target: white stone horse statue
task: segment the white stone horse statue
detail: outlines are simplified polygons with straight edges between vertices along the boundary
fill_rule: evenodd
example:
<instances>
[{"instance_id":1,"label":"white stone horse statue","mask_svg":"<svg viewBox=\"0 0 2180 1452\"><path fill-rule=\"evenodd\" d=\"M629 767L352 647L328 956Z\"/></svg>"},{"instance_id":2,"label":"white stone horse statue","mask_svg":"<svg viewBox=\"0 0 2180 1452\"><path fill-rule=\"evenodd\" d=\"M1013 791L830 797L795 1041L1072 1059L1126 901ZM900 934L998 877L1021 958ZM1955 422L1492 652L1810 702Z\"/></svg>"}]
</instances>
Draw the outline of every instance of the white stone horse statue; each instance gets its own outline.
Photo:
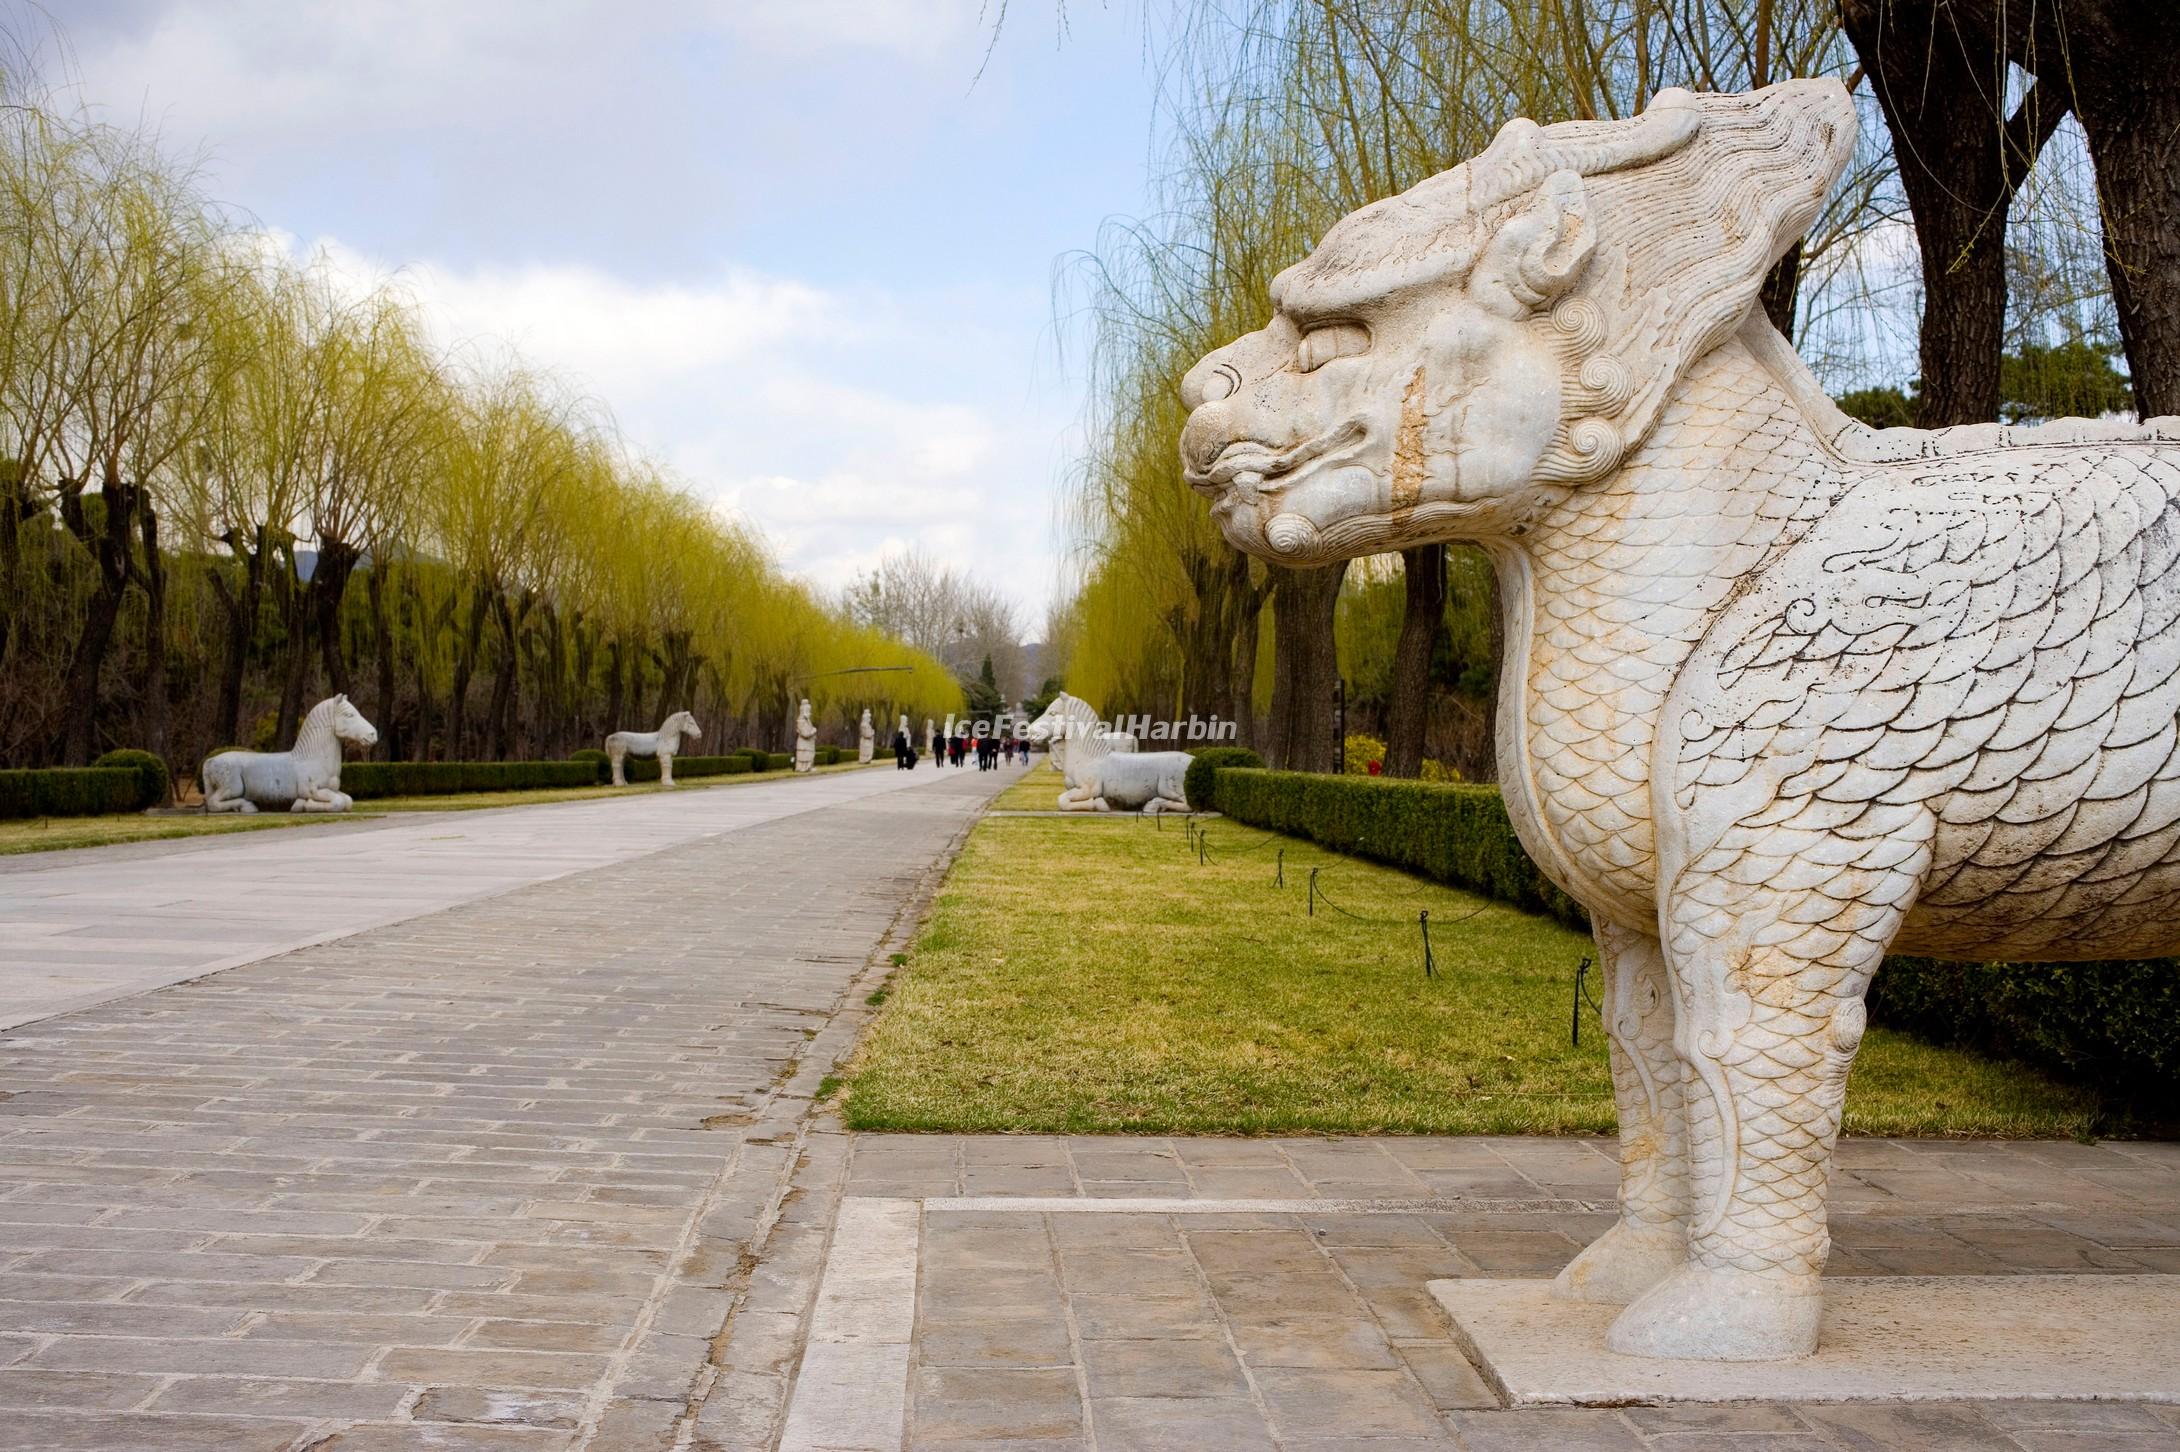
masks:
<instances>
[{"instance_id":1,"label":"white stone horse statue","mask_svg":"<svg viewBox=\"0 0 2180 1452\"><path fill-rule=\"evenodd\" d=\"M1095 759L1081 771L1083 800L1069 802L1063 797L1062 810L1109 811L1138 811L1152 815L1189 810L1185 795L1185 774L1193 759L1187 752L1145 752L1113 751Z\"/></svg>"},{"instance_id":2,"label":"white stone horse statue","mask_svg":"<svg viewBox=\"0 0 2180 1452\"><path fill-rule=\"evenodd\" d=\"M793 768L796 773L810 773L814 768L817 731L811 719L811 702L805 698L801 703L799 716L795 728L795 740Z\"/></svg>"},{"instance_id":3,"label":"white stone horse statue","mask_svg":"<svg viewBox=\"0 0 2180 1452\"><path fill-rule=\"evenodd\" d=\"M342 812L352 807L352 797L338 790L343 742L367 748L378 740L376 731L344 694L319 702L301 721L294 746L287 752L230 751L208 758L199 770L207 812L253 814L262 809L284 809L294 812Z\"/></svg>"},{"instance_id":4,"label":"white stone horse statue","mask_svg":"<svg viewBox=\"0 0 2180 1452\"><path fill-rule=\"evenodd\" d=\"M673 759L678 754L682 738L701 739L701 730L689 711L677 711L669 716L654 733L615 732L605 737L604 748L610 763L612 786L625 786L624 763L627 757L655 758L659 761L661 786L675 786L672 769Z\"/></svg>"},{"instance_id":5,"label":"white stone horse statue","mask_svg":"<svg viewBox=\"0 0 2180 1452\"><path fill-rule=\"evenodd\" d=\"M1133 734L1100 730L1101 719L1094 706L1062 691L1022 734L1030 743L1047 745L1054 768L1061 773L1065 785L1056 802L1060 810L1097 810L1089 770L1098 761L1113 753L1134 753L1139 745Z\"/></svg>"}]
</instances>

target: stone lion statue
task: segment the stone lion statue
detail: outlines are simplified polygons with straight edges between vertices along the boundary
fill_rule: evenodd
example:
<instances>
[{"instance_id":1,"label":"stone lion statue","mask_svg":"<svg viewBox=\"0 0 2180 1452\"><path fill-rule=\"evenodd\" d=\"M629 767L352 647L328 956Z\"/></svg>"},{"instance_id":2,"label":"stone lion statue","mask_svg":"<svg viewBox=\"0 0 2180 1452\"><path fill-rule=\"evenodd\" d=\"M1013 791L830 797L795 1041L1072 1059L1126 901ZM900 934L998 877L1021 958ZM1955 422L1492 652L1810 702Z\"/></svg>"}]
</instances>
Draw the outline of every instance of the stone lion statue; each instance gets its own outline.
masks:
<instances>
[{"instance_id":1,"label":"stone lion statue","mask_svg":"<svg viewBox=\"0 0 2180 1452\"><path fill-rule=\"evenodd\" d=\"M1841 415L1756 305L1766 270L1808 227L1854 144L1854 111L1839 84L1798 80L1744 96L1662 92L1636 120L1509 126L1474 160L1346 217L1272 286L1273 319L1190 370L1182 464L1234 545L1297 565L1451 539L1478 542L1497 563L1507 644L1497 730L1505 802L1527 852L1594 917L1621 1134L1621 1218L1559 1276L1562 1295L1626 1304L1608 1337L1614 1350L1665 1357L1782 1359L1815 1349L1827 1248L1826 1182L1871 978L1888 951L2049 962L2172 954L2180 938L2180 422L1872 431Z\"/></svg>"}]
</instances>

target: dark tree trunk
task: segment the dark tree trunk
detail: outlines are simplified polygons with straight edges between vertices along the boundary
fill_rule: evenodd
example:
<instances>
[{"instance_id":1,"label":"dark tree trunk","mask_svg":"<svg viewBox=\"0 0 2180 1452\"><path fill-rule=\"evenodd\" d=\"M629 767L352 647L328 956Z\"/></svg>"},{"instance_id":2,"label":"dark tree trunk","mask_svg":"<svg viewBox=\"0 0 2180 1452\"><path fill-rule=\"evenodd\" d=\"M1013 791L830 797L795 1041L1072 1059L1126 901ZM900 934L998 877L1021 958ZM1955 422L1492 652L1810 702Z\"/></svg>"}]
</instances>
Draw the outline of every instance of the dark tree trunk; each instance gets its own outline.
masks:
<instances>
[{"instance_id":1,"label":"dark tree trunk","mask_svg":"<svg viewBox=\"0 0 2180 1452\"><path fill-rule=\"evenodd\" d=\"M1267 587L1253 581L1248 558L1235 550L1227 566L1238 603L1236 626L1227 659L1235 733L1232 744L1253 749L1257 743L1257 725L1254 710L1254 694L1262 609Z\"/></svg>"},{"instance_id":2,"label":"dark tree trunk","mask_svg":"<svg viewBox=\"0 0 2180 1452\"><path fill-rule=\"evenodd\" d=\"M616 636L607 643L608 696L602 734L608 734L621 729L625 685L623 663L625 651L621 639Z\"/></svg>"},{"instance_id":3,"label":"dark tree trunk","mask_svg":"<svg viewBox=\"0 0 2180 1452\"><path fill-rule=\"evenodd\" d=\"M157 514L147 500L139 509L142 554L137 576L146 598L140 748L165 759L168 751L169 725L166 574L160 548Z\"/></svg>"},{"instance_id":4,"label":"dark tree trunk","mask_svg":"<svg viewBox=\"0 0 2180 1452\"><path fill-rule=\"evenodd\" d=\"M481 644L483 623L490 593L482 583L474 588L466 629L455 663L450 696L448 734L446 748L449 759L462 759L467 745L465 726L466 722L468 687Z\"/></svg>"},{"instance_id":5,"label":"dark tree trunk","mask_svg":"<svg viewBox=\"0 0 2180 1452\"><path fill-rule=\"evenodd\" d=\"M228 533L227 542L243 566L243 578L239 585L231 585L223 574L214 571L210 581L227 617L229 629L223 652L221 685L215 721L216 745L240 745L240 722L249 651L254 640L263 590L268 531L262 526L256 530L254 540L245 545L239 530Z\"/></svg>"},{"instance_id":6,"label":"dark tree trunk","mask_svg":"<svg viewBox=\"0 0 2180 1452\"><path fill-rule=\"evenodd\" d=\"M2068 107L2059 88L2032 84L2011 119L1994 116L1991 98L2005 62L1987 23L1988 4L1955 4L1942 0L1841 0L1842 21L1886 116L1921 255L1925 297L1920 342L1921 390L1915 421L1925 428L1997 419L2006 307L2005 245L2009 202Z\"/></svg>"},{"instance_id":7,"label":"dark tree trunk","mask_svg":"<svg viewBox=\"0 0 2180 1452\"><path fill-rule=\"evenodd\" d=\"M402 735L396 715L396 678L392 629L384 597L385 565L375 558L366 571L366 590L373 630L373 648L375 684L374 722L380 729L381 739L375 751L379 760L397 761L403 758Z\"/></svg>"},{"instance_id":8,"label":"dark tree trunk","mask_svg":"<svg viewBox=\"0 0 2180 1452\"><path fill-rule=\"evenodd\" d=\"M346 589L359 557L358 548L341 540L321 540L309 592L327 682L333 695L350 695L351 681L341 635L340 612Z\"/></svg>"},{"instance_id":9,"label":"dark tree trunk","mask_svg":"<svg viewBox=\"0 0 2180 1452\"><path fill-rule=\"evenodd\" d=\"M2168 13L2134 33L2109 39L2110 58L2074 63L2074 97L2095 166L2104 227L2107 266L2138 413L2143 418L2180 414L2180 78L2173 58L2180 47L2180 21ZM2120 6L2082 7L2110 11Z\"/></svg>"},{"instance_id":10,"label":"dark tree trunk","mask_svg":"<svg viewBox=\"0 0 2180 1452\"><path fill-rule=\"evenodd\" d=\"M102 484L102 519L94 529L80 487L62 493L62 522L91 553L97 572L95 585L68 669L63 759L68 766L88 764L97 738L100 678L127 588L137 573L133 566L133 537L140 494L135 487L111 478Z\"/></svg>"},{"instance_id":11,"label":"dark tree trunk","mask_svg":"<svg viewBox=\"0 0 2180 1452\"><path fill-rule=\"evenodd\" d=\"M1794 321L1802 259L1802 242L1797 240L1775 264L1767 275L1760 291L1760 302L1769 320L1777 331L1790 340L1794 338Z\"/></svg>"},{"instance_id":12,"label":"dark tree trunk","mask_svg":"<svg viewBox=\"0 0 2180 1452\"><path fill-rule=\"evenodd\" d=\"M1337 739L1335 692L1339 679L1333 617L1347 562L1312 569L1270 568L1274 635L1274 682L1266 753L1271 766L1292 770L1329 771L1337 764L1342 745Z\"/></svg>"},{"instance_id":13,"label":"dark tree trunk","mask_svg":"<svg viewBox=\"0 0 2180 1452\"><path fill-rule=\"evenodd\" d=\"M492 611L500 636L492 694L487 716L489 739L489 760L508 760L510 716L513 707L519 654L519 620L503 592L493 592Z\"/></svg>"},{"instance_id":14,"label":"dark tree trunk","mask_svg":"<svg viewBox=\"0 0 2180 1452\"><path fill-rule=\"evenodd\" d=\"M1386 750L1382 769L1387 776L1411 778L1420 775L1428 717L1431 660L1444 631L1446 546L1439 544L1403 551L1404 583L1404 616L1393 657L1391 689L1385 714Z\"/></svg>"}]
</instances>

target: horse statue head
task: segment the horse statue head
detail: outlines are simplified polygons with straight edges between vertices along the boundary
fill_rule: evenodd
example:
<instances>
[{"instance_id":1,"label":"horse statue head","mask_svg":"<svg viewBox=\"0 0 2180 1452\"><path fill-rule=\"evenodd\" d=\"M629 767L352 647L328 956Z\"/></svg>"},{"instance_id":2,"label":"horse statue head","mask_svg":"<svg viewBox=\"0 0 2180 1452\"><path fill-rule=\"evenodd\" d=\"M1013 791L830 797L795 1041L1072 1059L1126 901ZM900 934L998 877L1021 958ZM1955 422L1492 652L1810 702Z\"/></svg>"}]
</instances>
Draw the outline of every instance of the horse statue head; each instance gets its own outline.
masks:
<instances>
[{"instance_id":1,"label":"horse statue head","mask_svg":"<svg viewBox=\"0 0 2180 1452\"><path fill-rule=\"evenodd\" d=\"M1045 744L1086 733L1096 729L1098 718L1096 710L1084 701L1063 692L1055 696L1044 712L1022 731L1024 738L1034 743Z\"/></svg>"},{"instance_id":2,"label":"horse statue head","mask_svg":"<svg viewBox=\"0 0 2180 1452\"><path fill-rule=\"evenodd\" d=\"M657 734L661 742L684 736L691 739L702 739L702 733L692 713L684 710L671 714L660 727Z\"/></svg>"},{"instance_id":3,"label":"horse statue head","mask_svg":"<svg viewBox=\"0 0 2180 1452\"><path fill-rule=\"evenodd\" d=\"M366 719L345 694L329 697L317 705L307 714L298 730L297 747L301 748L306 740L327 735L344 744L367 748L375 744L378 739L376 728Z\"/></svg>"}]
</instances>

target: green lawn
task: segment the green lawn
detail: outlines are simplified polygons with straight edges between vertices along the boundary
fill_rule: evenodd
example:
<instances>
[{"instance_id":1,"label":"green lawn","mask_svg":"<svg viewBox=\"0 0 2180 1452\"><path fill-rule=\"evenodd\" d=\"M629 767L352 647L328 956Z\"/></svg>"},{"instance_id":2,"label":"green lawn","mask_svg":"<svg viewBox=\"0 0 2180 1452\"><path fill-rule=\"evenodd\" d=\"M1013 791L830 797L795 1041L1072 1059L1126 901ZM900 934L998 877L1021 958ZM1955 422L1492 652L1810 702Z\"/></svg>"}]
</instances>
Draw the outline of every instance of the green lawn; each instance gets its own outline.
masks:
<instances>
[{"instance_id":1,"label":"green lawn","mask_svg":"<svg viewBox=\"0 0 2180 1452\"><path fill-rule=\"evenodd\" d=\"M1055 800L1064 785L1059 773L1052 768L1048 757L1038 756L1035 764L1023 777L997 796L991 804L991 810L1026 811L1047 811L1055 809Z\"/></svg>"},{"instance_id":2,"label":"green lawn","mask_svg":"<svg viewBox=\"0 0 2180 1452\"><path fill-rule=\"evenodd\" d=\"M1183 826L1131 817L1093 821L989 819L974 830L851 1067L843 1114L850 1127L868 1130L1211 1133L1597 1133L1614 1127L1602 1032L1587 1011L1579 1049L1568 1043L1572 978L1589 940L1557 924L1307 845L1220 821L1206 825L1212 860L1199 867ZM1846 1126L1858 1134L2060 1136L2087 1132L2092 1097L2025 1070L1872 1028L1854 1070ZM1423 977L1416 914L1430 910L1437 975ZM1364 923L1322 905L1308 917L1306 882L1314 865L1326 894ZM1282 846L1286 887L1272 885Z\"/></svg>"},{"instance_id":3,"label":"green lawn","mask_svg":"<svg viewBox=\"0 0 2180 1452\"><path fill-rule=\"evenodd\" d=\"M655 782L618 788L596 787L389 797L364 800L348 814L298 814L261 812L250 816L230 814L121 815L0 821L0 855L161 840L243 831L328 825L361 820L388 813L471 810L632 796L662 790ZM779 780L794 774L784 771L684 779L674 790L695 790ZM859 763L814 768L820 774L864 769Z\"/></svg>"},{"instance_id":4,"label":"green lawn","mask_svg":"<svg viewBox=\"0 0 2180 1452\"><path fill-rule=\"evenodd\" d=\"M254 816L153 816L142 814L105 816L0 820L0 855L6 855L179 838L222 833L331 824L356 818L330 814L318 815L261 814Z\"/></svg>"}]
</instances>

